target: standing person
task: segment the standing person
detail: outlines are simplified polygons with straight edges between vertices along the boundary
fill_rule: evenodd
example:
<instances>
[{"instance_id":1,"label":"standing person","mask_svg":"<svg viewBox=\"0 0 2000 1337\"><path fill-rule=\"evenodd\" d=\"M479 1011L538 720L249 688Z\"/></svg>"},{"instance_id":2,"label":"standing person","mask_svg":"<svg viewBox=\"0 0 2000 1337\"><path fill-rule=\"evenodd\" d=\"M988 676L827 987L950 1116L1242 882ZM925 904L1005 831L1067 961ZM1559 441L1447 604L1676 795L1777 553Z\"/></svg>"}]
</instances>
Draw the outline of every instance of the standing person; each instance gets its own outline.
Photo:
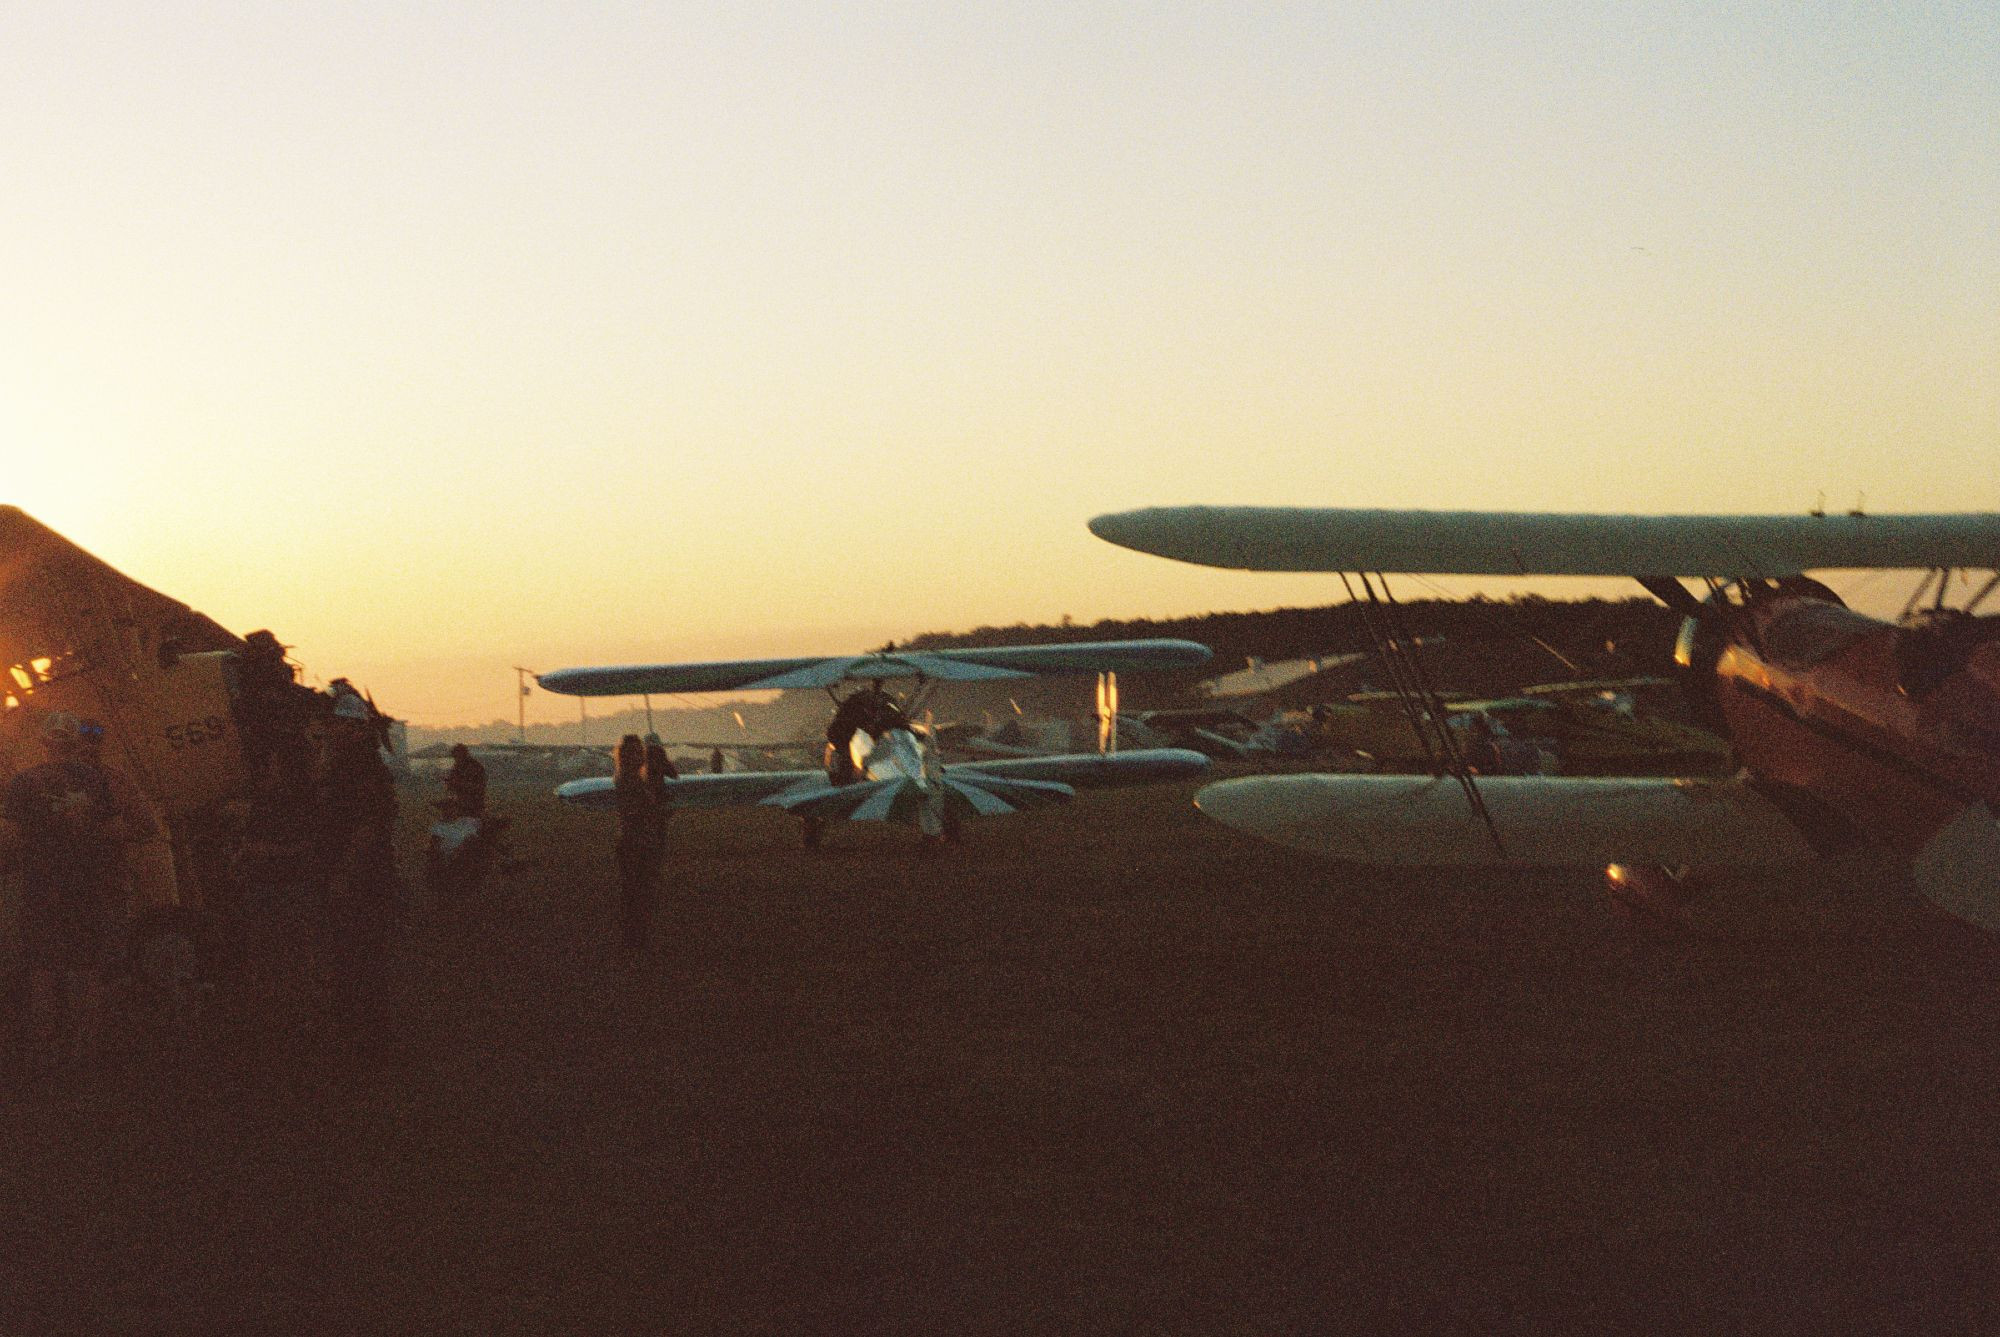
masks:
<instances>
[{"instance_id":1,"label":"standing person","mask_svg":"<svg viewBox=\"0 0 2000 1337\"><path fill-rule=\"evenodd\" d=\"M657 823L660 833L661 855L664 856L666 824L673 811L672 799L666 785L667 780L679 780L680 774L657 735L649 734L646 739L645 758L647 781L654 794L658 806Z\"/></svg>"},{"instance_id":2,"label":"standing person","mask_svg":"<svg viewBox=\"0 0 2000 1337\"><path fill-rule=\"evenodd\" d=\"M0 813L16 830L21 883L20 936L29 973L31 1029L39 1063L49 1063L64 1055L75 1061L94 1058L101 1035L105 967L119 922L117 900L123 881L123 814L113 782L89 754L77 717L54 711L41 721L40 736L49 760L13 776L0 799Z\"/></svg>"},{"instance_id":3,"label":"standing person","mask_svg":"<svg viewBox=\"0 0 2000 1337\"><path fill-rule=\"evenodd\" d=\"M270 630L262 629L248 633L237 659L237 689L232 707L239 725L239 737L249 771L260 776L273 754L302 752L306 749L305 730L314 693L297 682L284 647Z\"/></svg>"},{"instance_id":4,"label":"standing person","mask_svg":"<svg viewBox=\"0 0 2000 1337\"><path fill-rule=\"evenodd\" d=\"M147 908L178 903L176 876L169 831L150 800L128 771L105 764L104 755L107 731L103 724L91 719L81 719L78 731L84 758L103 773L119 815L124 844L117 880L120 889L114 899L114 910L128 910L135 914Z\"/></svg>"},{"instance_id":5,"label":"standing person","mask_svg":"<svg viewBox=\"0 0 2000 1337\"><path fill-rule=\"evenodd\" d=\"M679 779L678 769L670 758L657 734L647 734L645 754L646 780L654 801L654 827L655 831L654 874L656 888L663 886L667 845L667 827L675 809L666 781Z\"/></svg>"},{"instance_id":6,"label":"standing person","mask_svg":"<svg viewBox=\"0 0 2000 1337\"><path fill-rule=\"evenodd\" d=\"M457 800L460 817L483 818L485 811L487 784L487 769L471 754L467 745L460 743L451 748L452 764L444 779L444 786L448 794Z\"/></svg>"},{"instance_id":7,"label":"standing person","mask_svg":"<svg viewBox=\"0 0 2000 1337\"><path fill-rule=\"evenodd\" d=\"M392 850L397 808L393 777L380 752L380 736L372 709L358 693L337 694L332 710L317 787L319 826L316 843L319 867L324 877L326 952L336 1021L357 1030L370 1029L381 1020L383 973L387 945L396 914L398 882Z\"/></svg>"},{"instance_id":8,"label":"standing person","mask_svg":"<svg viewBox=\"0 0 2000 1337\"><path fill-rule=\"evenodd\" d=\"M315 978L319 965L316 921L320 915L319 817L316 808L318 781L313 755L303 746L272 752L262 772L253 777L242 838L231 865L231 879L238 897L237 916L246 1002L261 1014L299 1002L298 989L288 986L288 978Z\"/></svg>"},{"instance_id":9,"label":"standing person","mask_svg":"<svg viewBox=\"0 0 2000 1337\"><path fill-rule=\"evenodd\" d=\"M647 775L646 747L637 734L625 734L615 752L614 791L619 827L615 849L620 891L620 949L628 964L646 948L657 904L662 834L658 812L660 799Z\"/></svg>"}]
</instances>

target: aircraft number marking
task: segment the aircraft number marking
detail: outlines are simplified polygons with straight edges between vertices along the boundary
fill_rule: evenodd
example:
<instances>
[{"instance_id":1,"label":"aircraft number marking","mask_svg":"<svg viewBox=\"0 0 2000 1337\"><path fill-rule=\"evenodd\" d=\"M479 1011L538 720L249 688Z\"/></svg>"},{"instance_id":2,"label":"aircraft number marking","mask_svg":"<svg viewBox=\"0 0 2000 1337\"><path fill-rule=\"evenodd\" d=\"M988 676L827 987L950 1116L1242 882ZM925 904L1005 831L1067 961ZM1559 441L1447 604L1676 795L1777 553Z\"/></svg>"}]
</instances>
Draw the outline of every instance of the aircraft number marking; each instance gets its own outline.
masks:
<instances>
[{"instance_id":1,"label":"aircraft number marking","mask_svg":"<svg viewBox=\"0 0 2000 1337\"><path fill-rule=\"evenodd\" d=\"M201 746L207 743L222 740L228 733L228 722L219 715L210 715L201 719L165 726L163 734L170 748L177 751Z\"/></svg>"}]
</instances>

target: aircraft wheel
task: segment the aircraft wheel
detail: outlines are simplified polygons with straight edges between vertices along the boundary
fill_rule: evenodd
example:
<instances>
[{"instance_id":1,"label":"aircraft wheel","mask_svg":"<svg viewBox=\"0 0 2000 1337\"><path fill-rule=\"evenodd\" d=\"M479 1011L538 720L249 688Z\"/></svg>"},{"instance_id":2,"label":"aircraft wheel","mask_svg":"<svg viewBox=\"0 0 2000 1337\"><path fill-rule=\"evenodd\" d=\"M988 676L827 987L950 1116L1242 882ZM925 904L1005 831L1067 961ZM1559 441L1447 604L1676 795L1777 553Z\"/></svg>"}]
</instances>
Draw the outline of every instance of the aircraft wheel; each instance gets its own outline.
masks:
<instances>
[{"instance_id":1,"label":"aircraft wheel","mask_svg":"<svg viewBox=\"0 0 2000 1337\"><path fill-rule=\"evenodd\" d=\"M803 820L802 839L804 847L810 849L819 849L824 830L824 819L806 816Z\"/></svg>"},{"instance_id":2,"label":"aircraft wheel","mask_svg":"<svg viewBox=\"0 0 2000 1337\"><path fill-rule=\"evenodd\" d=\"M1606 890L1621 915L1628 920L1645 920L1684 929L1691 926L1689 907L1699 892L1700 884L1687 869L1644 865L1611 864L1605 869Z\"/></svg>"}]
</instances>

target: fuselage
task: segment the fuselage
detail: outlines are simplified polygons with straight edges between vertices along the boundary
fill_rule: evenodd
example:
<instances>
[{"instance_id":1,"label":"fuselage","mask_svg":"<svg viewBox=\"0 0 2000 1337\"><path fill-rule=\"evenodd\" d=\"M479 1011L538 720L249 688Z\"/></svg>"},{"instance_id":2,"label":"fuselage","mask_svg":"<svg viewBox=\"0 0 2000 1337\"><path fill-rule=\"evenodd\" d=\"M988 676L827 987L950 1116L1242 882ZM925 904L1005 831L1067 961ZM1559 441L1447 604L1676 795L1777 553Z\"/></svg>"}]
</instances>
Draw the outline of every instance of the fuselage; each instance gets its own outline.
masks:
<instances>
[{"instance_id":1,"label":"fuselage","mask_svg":"<svg viewBox=\"0 0 2000 1337\"><path fill-rule=\"evenodd\" d=\"M909 728L888 728L878 738L864 729L856 730L849 742L849 751L855 774L868 780L908 779L923 787L929 784L933 767L930 749Z\"/></svg>"},{"instance_id":2,"label":"fuselage","mask_svg":"<svg viewBox=\"0 0 2000 1337\"><path fill-rule=\"evenodd\" d=\"M1732 609L1729 637L1715 665L1714 698L1744 764L1754 776L1806 791L1874 842L1907 858L1917 858L1941 831L1970 811L1989 820L2000 807L2000 619L1966 619L1936 627L1906 627L1863 616L1827 598L1778 594Z\"/></svg>"}]
</instances>

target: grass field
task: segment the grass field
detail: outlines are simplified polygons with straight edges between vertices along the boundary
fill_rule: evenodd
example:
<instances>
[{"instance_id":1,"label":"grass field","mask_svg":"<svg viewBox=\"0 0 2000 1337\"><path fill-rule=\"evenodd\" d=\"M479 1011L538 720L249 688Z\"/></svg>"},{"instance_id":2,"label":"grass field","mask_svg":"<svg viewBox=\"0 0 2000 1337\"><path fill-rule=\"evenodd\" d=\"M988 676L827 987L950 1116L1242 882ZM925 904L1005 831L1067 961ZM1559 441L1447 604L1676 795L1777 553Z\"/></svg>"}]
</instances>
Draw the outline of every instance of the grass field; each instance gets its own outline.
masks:
<instances>
[{"instance_id":1,"label":"grass field","mask_svg":"<svg viewBox=\"0 0 2000 1337\"><path fill-rule=\"evenodd\" d=\"M1395 1331L1975 1332L1999 1329L2000 949L1974 932L1849 874L1830 883L1723 887L1697 939L1646 937L1613 919L1591 879L1359 874L1244 840L1205 821L1171 788L1086 795L1069 808L974 825L963 848L925 857L906 833L844 826L814 855L775 812L701 813L677 817L660 942L635 972L613 962L609 821L531 795L498 797L533 865L498 903L464 923L412 923L395 952L392 1033L369 1053L321 1043L310 991L283 970L255 1008L224 998L188 1041L132 1040L106 1071L11 1091L0 1105L0 1332L1226 1332Z\"/></svg>"}]
</instances>

